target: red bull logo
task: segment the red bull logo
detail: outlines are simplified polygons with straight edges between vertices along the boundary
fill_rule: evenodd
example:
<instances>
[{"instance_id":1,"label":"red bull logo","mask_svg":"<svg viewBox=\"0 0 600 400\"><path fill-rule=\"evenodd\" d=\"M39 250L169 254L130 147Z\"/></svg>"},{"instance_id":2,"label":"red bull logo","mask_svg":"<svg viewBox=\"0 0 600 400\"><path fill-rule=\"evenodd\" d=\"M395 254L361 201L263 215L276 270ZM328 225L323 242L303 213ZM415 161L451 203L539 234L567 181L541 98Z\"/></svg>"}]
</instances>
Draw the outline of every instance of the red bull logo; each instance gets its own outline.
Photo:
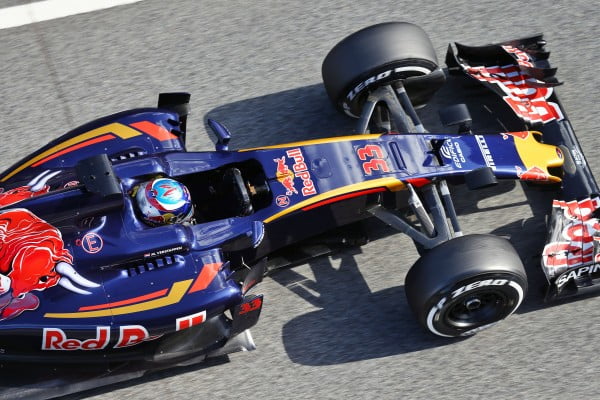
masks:
<instances>
[{"instance_id":1,"label":"red bull logo","mask_svg":"<svg viewBox=\"0 0 600 400\"><path fill-rule=\"evenodd\" d=\"M100 285L86 279L77 273L73 266L73 258L69 251L65 249L60 231L26 209L11 209L0 213L0 321L14 318L27 310L35 310L39 305L39 299L32 291L42 291L57 285L79 294L90 294L90 292L79 287L94 288Z\"/></svg>"},{"instance_id":2,"label":"red bull logo","mask_svg":"<svg viewBox=\"0 0 600 400\"><path fill-rule=\"evenodd\" d=\"M290 170L286 164L286 157L282 156L281 158L276 158L273 160L276 164L276 179L282 184L285 189L287 197L293 194L299 194L295 187L294 180L294 173Z\"/></svg>"},{"instance_id":3,"label":"red bull logo","mask_svg":"<svg viewBox=\"0 0 600 400\"><path fill-rule=\"evenodd\" d=\"M298 177L302 180L303 187L302 188L302 195L305 196L313 195L317 193L309 171L306 163L304 157L300 148L294 148L286 151L286 155L294 160L294 163L292 167L293 171L293 176Z\"/></svg>"},{"instance_id":4,"label":"red bull logo","mask_svg":"<svg viewBox=\"0 0 600 400\"><path fill-rule=\"evenodd\" d=\"M518 166L516 166L517 175L521 180L534 181L549 181L549 175L545 171L538 167L533 167L527 170L528 171L524 171Z\"/></svg>"},{"instance_id":5,"label":"red bull logo","mask_svg":"<svg viewBox=\"0 0 600 400\"><path fill-rule=\"evenodd\" d=\"M599 255L595 253L595 242L600 231L600 220L594 217L596 210L600 209L600 198L588 198L583 200L566 202L562 200L553 200L553 219L555 228L551 240L545 245L542 255L542 265L553 275L557 275L570 268L593 262L600 262ZM570 279L567 275L562 279Z\"/></svg>"},{"instance_id":6,"label":"red bull logo","mask_svg":"<svg viewBox=\"0 0 600 400\"><path fill-rule=\"evenodd\" d=\"M65 351L82 350L101 350L107 347L110 341L110 327L106 326L98 326L96 329L96 337L84 340L73 338L68 338L66 334L62 329L56 328L44 328L42 339L42 350L61 350ZM159 338L161 335L151 336L145 327L140 325L119 326L119 338L112 348L123 348L133 346L141 343Z\"/></svg>"}]
</instances>

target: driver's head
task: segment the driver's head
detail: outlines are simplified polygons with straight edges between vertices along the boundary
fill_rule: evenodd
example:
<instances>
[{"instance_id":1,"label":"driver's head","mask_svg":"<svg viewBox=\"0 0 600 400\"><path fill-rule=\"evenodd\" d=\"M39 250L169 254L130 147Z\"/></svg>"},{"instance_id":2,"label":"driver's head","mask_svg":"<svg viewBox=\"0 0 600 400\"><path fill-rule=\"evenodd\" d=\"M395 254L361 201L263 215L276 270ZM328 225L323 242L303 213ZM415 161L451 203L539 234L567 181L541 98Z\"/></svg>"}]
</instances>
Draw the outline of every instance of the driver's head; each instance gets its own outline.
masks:
<instances>
[{"instance_id":1,"label":"driver's head","mask_svg":"<svg viewBox=\"0 0 600 400\"><path fill-rule=\"evenodd\" d=\"M145 222L151 225L159 225L190 222L193 218L194 210L189 191L184 185L173 179L167 178L157 178L140 184L135 195L135 199L140 212Z\"/></svg>"}]
</instances>

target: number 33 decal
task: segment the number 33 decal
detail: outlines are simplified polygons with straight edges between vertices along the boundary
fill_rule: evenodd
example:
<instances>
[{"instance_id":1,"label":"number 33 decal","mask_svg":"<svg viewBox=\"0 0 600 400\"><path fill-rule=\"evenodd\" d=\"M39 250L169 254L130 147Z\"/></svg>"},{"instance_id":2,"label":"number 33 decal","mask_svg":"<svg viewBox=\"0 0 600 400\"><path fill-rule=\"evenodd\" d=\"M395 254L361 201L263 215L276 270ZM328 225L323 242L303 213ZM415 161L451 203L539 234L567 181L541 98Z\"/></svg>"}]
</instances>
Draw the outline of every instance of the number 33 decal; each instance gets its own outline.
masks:
<instances>
[{"instance_id":1,"label":"number 33 decal","mask_svg":"<svg viewBox=\"0 0 600 400\"><path fill-rule=\"evenodd\" d=\"M383 158L383 152L380 146L371 144L358 148L356 152L358 157L362 161L366 161L361 164L366 175L371 175L373 170L384 172L391 172L387 163Z\"/></svg>"}]
</instances>

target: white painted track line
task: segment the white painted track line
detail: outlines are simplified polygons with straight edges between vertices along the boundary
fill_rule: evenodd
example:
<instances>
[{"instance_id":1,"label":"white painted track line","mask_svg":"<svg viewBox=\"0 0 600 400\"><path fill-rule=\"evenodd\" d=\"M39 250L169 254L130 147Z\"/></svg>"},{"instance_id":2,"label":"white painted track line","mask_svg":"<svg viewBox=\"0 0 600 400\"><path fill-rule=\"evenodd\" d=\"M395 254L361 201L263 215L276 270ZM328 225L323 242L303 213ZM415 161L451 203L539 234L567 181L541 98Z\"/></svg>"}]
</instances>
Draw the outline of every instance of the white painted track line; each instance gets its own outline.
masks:
<instances>
[{"instance_id":1,"label":"white painted track line","mask_svg":"<svg viewBox=\"0 0 600 400\"><path fill-rule=\"evenodd\" d=\"M0 29L10 28L64 17L72 15L94 11L138 2L143 0L45 0L42 1L0 9Z\"/></svg>"}]
</instances>

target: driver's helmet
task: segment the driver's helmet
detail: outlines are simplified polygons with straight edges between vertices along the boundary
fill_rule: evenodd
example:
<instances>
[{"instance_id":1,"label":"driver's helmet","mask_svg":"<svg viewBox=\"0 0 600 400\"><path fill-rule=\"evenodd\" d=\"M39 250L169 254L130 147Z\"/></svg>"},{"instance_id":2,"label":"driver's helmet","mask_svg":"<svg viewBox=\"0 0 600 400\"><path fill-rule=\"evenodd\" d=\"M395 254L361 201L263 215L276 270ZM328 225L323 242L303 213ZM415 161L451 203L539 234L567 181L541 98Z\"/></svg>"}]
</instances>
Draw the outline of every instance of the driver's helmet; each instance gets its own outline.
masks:
<instances>
[{"instance_id":1,"label":"driver's helmet","mask_svg":"<svg viewBox=\"0 0 600 400\"><path fill-rule=\"evenodd\" d=\"M185 185L173 179L167 178L157 178L143 183L139 185L135 194L135 198L140 212L145 222L151 225L159 225L190 222L194 213L193 206L189 192Z\"/></svg>"}]
</instances>

